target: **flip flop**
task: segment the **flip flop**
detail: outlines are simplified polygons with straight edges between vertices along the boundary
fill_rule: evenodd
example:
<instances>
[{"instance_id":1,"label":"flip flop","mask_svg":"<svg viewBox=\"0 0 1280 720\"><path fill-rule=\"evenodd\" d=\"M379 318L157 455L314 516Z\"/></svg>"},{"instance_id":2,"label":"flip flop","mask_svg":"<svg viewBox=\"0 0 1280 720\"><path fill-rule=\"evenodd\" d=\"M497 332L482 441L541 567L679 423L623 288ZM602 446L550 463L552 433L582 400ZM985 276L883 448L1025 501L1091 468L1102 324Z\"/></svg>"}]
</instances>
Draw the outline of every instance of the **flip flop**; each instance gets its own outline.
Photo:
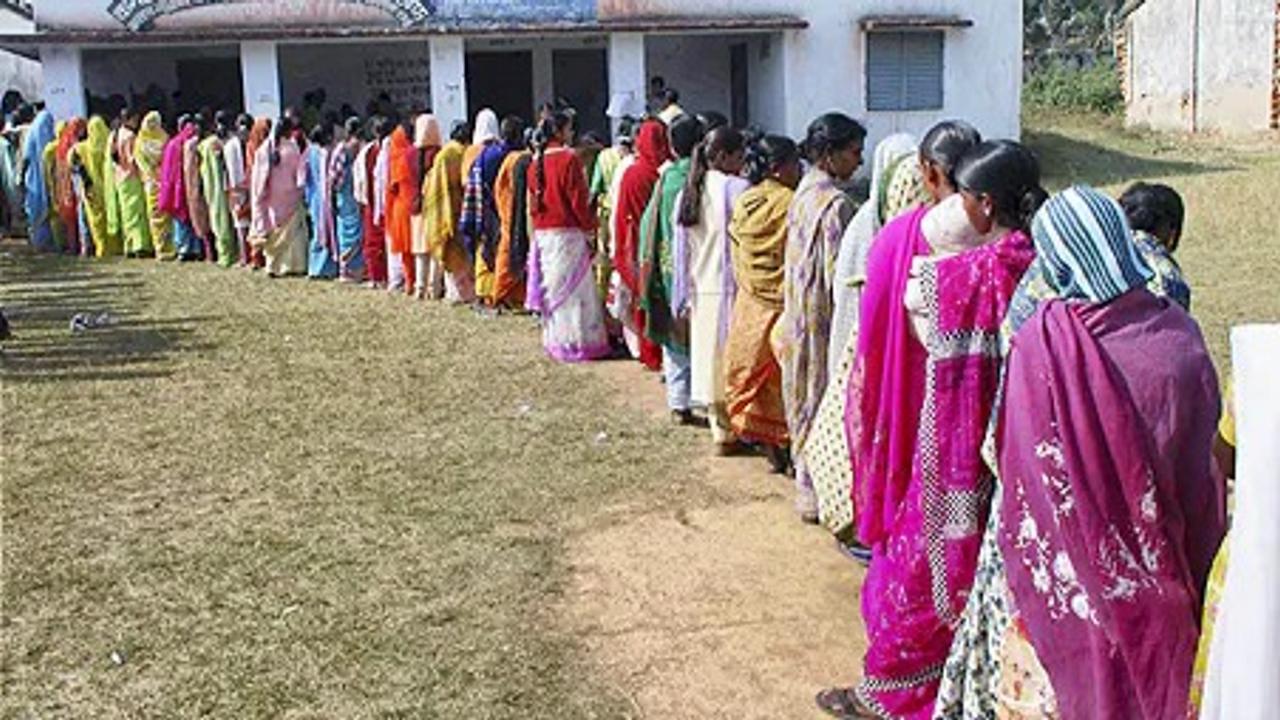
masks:
<instances>
[{"instance_id":1,"label":"flip flop","mask_svg":"<svg viewBox=\"0 0 1280 720\"><path fill-rule=\"evenodd\" d=\"M858 697L854 688L831 688L818 693L815 699L817 706L823 711L840 720L879 720L879 715L870 710Z\"/></svg>"}]
</instances>

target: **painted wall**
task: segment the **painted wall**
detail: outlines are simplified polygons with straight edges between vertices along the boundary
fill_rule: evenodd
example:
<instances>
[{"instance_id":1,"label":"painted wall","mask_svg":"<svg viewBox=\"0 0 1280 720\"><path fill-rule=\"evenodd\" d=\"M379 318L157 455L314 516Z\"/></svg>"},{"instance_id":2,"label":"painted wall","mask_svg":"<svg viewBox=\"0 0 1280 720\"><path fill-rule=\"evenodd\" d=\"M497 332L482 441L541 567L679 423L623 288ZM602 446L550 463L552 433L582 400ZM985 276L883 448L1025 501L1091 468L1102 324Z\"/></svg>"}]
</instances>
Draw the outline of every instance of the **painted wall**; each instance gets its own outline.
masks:
<instances>
[{"instance_id":1,"label":"painted wall","mask_svg":"<svg viewBox=\"0 0 1280 720\"><path fill-rule=\"evenodd\" d=\"M1169 130L1189 130L1191 126L1192 28L1193 0L1164 0L1158 3L1149 2L1129 17L1128 24L1128 77L1130 92L1126 121L1132 125L1140 125Z\"/></svg>"},{"instance_id":2,"label":"painted wall","mask_svg":"<svg viewBox=\"0 0 1280 720\"><path fill-rule=\"evenodd\" d=\"M800 135L813 117L835 109L865 120L873 141L899 130L921 134L940 118L961 117L970 120L989 136L1016 137L1020 132L1020 98L1022 74L1022 3L1018 0L861 0L855 3L844 0L698 0L599 0L598 9L600 19L670 15L731 16L753 13L798 15L809 22L808 29L783 32L779 61L771 60L760 68L773 86L784 85L782 97L774 104L753 105L753 116L764 118L782 117L782 122L767 123L793 135ZM858 21L865 16L894 14L957 16L973 21L972 27L946 31L943 109L934 111L899 113L868 113L865 108L864 37ZM776 72L786 79L779 84Z\"/></svg>"},{"instance_id":3,"label":"painted wall","mask_svg":"<svg viewBox=\"0 0 1280 720\"><path fill-rule=\"evenodd\" d=\"M1128 123L1166 130L1218 130L1226 132L1266 131L1270 121L1276 18L1276 0L1199 0L1199 21L1197 30L1195 0L1163 0L1142 5L1130 18L1126 30L1129 47L1128 75L1130 94L1126 115Z\"/></svg>"},{"instance_id":4,"label":"painted wall","mask_svg":"<svg viewBox=\"0 0 1280 720\"><path fill-rule=\"evenodd\" d=\"M135 30L154 28L195 28L215 26L259 26L265 24L318 25L414 25L432 23L475 22L502 18L577 20L595 18L595 0L36 0L34 6L37 25L48 28L127 28Z\"/></svg>"},{"instance_id":5,"label":"painted wall","mask_svg":"<svg viewBox=\"0 0 1280 720\"><path fill-rule=\"evenodd\" d=\"M367 103L381 92L386 91L398 107L405 111L425 109L430 106L430 63L428 42L420 41L373 43L331 43L281 44L277 47L283 104L301 107L304 93L320 87L326 91L326 107L336 109L347 103L363 114ZM342 72L334 72L333 68L342 68Z\"/></svg>"}]
</instances>

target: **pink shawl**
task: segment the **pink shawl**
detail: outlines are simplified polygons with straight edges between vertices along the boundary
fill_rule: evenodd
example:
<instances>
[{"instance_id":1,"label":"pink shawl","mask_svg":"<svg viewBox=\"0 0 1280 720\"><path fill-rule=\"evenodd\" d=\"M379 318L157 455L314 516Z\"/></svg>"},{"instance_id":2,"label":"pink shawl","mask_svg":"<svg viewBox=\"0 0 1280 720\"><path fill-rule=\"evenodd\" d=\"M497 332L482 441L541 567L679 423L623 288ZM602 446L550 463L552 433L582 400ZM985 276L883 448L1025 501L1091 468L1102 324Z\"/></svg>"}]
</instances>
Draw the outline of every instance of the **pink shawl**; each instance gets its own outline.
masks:
<instances>
[{"instance_id":1,"label":"pink shawl","mask_svg":"<svg viewBox=\"0 0 1280 720\"><path fill-rule=\"evenodd\" d=\"M845 423L855 471L854 502L860 540L870 546L887 539L911 480L916 439L924 393L925 349L912 333L903 301L913 258L931 252L920 228L927 208L920 208L887 224L877 236L868 256L867 282L861 298L861 326L853 378L849 385Z\"/></svg>"},{"instance_id":2,"label":"pink shawl","mask_svg":"<svg viewBox=\"0 0 1280 720\"><path fill-rule=\"evenodd\" d=\"M1019 282L1036 255L1032 241L1024 231L1012 231L995 242L955 256L924 264L920 280L927 317L924 345L928 356L925 367L925 392L917 437L914 471L919 480L926 555L932 581L934 609L947 624L958 622L971 587L989 507L993 478L980 453L1001 378L1000 326Z\"/></svg>"},{"instance_id":3,"label":"pink shawl","mask_svg":"<svg viewBox=\"0 0 1280 720\"><path fill-rule=\"evenodd\" d=\"M157 206L159 210L178 220L185 222L190 220L184 176L183 155L186 141L195 135L195 128L189 124L172 137L165 146L161 168L159 194Z\"/></svg>"},{"instance_id":4,"label":"pink shawl","mask_svg":"<svg viewBox=\"0 0 1280 720\"><path fill-rule=\"evenodd\" d=\"M1192 663L1196 651L1202 587L1225 529L1225 491L1211 467L1210 452L1219 406L1216 375L1197 326L1184 312L1139 288L1104 305L1058 301L1046 302L1013 339L998 429L999 464L1003 490L1001 548L1011 591L1033 646L1052 681L1062 718L1127 718L1151 720L1186 717Z\"/></svg>"}]
</instances>

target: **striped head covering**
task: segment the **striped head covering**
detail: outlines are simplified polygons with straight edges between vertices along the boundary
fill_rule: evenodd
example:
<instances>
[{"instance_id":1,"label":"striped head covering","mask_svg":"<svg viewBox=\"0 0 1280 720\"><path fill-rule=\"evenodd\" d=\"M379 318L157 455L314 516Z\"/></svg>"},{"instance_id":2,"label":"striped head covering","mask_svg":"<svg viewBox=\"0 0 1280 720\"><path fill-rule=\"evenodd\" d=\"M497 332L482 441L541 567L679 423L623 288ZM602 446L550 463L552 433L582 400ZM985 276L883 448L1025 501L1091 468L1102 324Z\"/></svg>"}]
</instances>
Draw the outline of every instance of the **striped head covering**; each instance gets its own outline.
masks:
<instances>
[{"instance_id":1,"label":"striped head covering","mask_svg":"<svg viewBox=\"0 0 1280 720\"><path fill-rule=\"evenodd\" d=\"M1088 186L1078 185L1055 195L1046 202L1033 219L1032 234L1048 285L1063 299L1081 299L1099 303L1107 302L1135 288L1146 285L1154 274L1139 255L1126 217L1120 205L1115 200Z\"/></svg>"}]
</instances>

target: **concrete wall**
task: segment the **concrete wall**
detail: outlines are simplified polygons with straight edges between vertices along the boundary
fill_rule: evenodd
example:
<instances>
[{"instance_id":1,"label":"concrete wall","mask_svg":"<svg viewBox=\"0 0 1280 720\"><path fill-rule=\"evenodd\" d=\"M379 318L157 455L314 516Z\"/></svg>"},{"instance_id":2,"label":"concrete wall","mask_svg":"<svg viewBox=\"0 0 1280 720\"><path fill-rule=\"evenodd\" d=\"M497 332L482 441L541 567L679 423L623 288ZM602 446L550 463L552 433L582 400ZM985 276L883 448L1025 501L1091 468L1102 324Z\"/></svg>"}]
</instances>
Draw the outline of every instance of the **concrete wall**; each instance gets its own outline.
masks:
<instances>
[{"instance_id":1,"label":"concrete wall","mask_svg":"<svg viewBox=\"0 0 1280 720\"><path fill-rule=\"evenodd\" d=\"M1128 45L1127 77L1130 89L1126 114L1128 124L1177 131L1208 130L1230 132L1262 131L1269 127L1274 64L1276 13L1275 0L1199 0L1198 48L1197 44L1196 0L1162 0L1145 4L1130 16L1126 33Z\"/></svg>"},{"instance_id":2,"label":"concrete wall","mask_svg":"<svg viewBox=\"0 0 1280 720\"><path fill-rule=\"evenodd\" d=\"M1274 68L1276 5L1275 0L1202 0L1198 119L1201 128L1233 132L1266 130L1270 123L1270 106Z\"/></svg>"},{"instance_id":3,"label":"concrete wall","mask_svg":"<svg viewBox=\"0 0 1280 720\"><path fill-rule=\"evenodd\" d=\"M808 20L808 29L782 32L782 48L770 48L782 55L780 66L771 59L763 76L776 88L779 84L771 73L780 71L785 77L785 92L776 102L753 107L752 115L770 119L769 126L799 137L815 116L835 109L865 120L873 141L900 130L922 135L938 119L958 116L969 120L991 137L1017 137L1020 132L1020 98L1022 75L1022 3L1018 0L861 0L855 3L847 0L697 0L599 0L600 19L628 16L739 16L745 14L794 14ZM865 16L895 14L957 16L972 21L974 26L946 31L943 109L937 111L894 113L866 112L864 67L865 43L859 20ZM668 81L677 86L690 84L668 76Z\"/></svg>"},{"instance_id":4,"label":"concrete wall","mask_svg":"<svg viewBox=\"0 0 1280 720\"><path fill-rule=\"evenodd\" d=\"M278 51L282 101L284 105L302 107L303 94L317 88L324 88L327 96L326 108L337 109L347 102L363 115L367 103L381 92L388 92L397 106L406 111L425 109L431 105L429 44L423 40L407 42L279 44Z\"/></svg>"}]
</instances>

